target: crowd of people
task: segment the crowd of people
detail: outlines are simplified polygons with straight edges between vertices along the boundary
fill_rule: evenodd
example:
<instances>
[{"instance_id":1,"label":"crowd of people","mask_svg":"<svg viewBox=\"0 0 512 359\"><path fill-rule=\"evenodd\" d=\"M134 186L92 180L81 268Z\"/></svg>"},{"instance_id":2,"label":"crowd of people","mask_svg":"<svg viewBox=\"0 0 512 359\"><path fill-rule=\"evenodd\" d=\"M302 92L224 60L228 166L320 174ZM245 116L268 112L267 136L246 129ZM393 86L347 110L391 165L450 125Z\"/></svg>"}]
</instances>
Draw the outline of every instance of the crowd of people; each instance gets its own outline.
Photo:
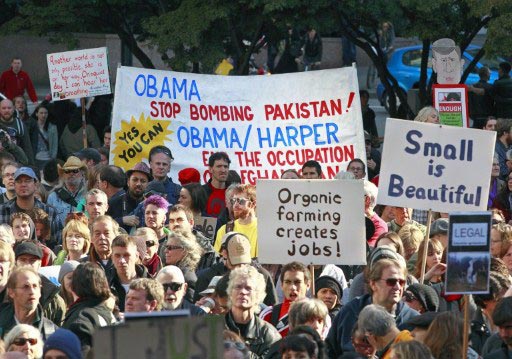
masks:
<instances>
[{"instance_id":1,"label":"crowd of people","mask_svg":"<svg viewBox=\"0 0 512 359\"><path fill-rule=\"evenodd\" d=\"M136 163L128 172L107 162L111 136L109 122L100 119L87 127L88 147L83 147L81 109L70 102L57 107L49 101L39 104L30 116L23 96L14 90L11 98L0 101L1 182L0 217L0 350L6 358L18 351L30 358L93 358L95 329L124 323L134 313L150 315L158 311L187 310L191 316L220 316L224 324L224 358L362 358L427 359L462 358L464 337L469 339L467 358L511 358L512 349L512 224L512 174L512 120L487 116L482 122L482 129L497 132L495 156L489 182L488 209L492 210L490 291L485 294L468 296L471 322L467 333L461 316L465 297L444 294L448 224L447 213L434 213L426 245L427 219L425 211L376 204L381 156L375 145L375 117L371 118L367 93L361 93L363 112L367 114L365 136L367 162L355 157L337 177L363 181L366 238L360 238L367 251L367 266L349 266L336 263L313 267L283 258L283 265L270 265L258 262L258 243L256 186L241 183L240 176L230 168L231 160L226 152L213 152L207 161L211 179L202 184L200 171L191 167L180 170L177 181L169 176L174 156L166 146L153 146L147 162ZM283 170L282 179L323 179L322 164L310 159L299 168ZM439 123L439 113L430 106L421 110L415 121ZM58 266L58 285L41 273L41 267ZM70 120L63 125L48 118L65 108ZM208 234L202 225L204 218L215 218L216 230ZM101 101L88 102L88 115L96 111L92 105ZM422 262L426 251L425 272Z\"/></svg>"}]
</instances>

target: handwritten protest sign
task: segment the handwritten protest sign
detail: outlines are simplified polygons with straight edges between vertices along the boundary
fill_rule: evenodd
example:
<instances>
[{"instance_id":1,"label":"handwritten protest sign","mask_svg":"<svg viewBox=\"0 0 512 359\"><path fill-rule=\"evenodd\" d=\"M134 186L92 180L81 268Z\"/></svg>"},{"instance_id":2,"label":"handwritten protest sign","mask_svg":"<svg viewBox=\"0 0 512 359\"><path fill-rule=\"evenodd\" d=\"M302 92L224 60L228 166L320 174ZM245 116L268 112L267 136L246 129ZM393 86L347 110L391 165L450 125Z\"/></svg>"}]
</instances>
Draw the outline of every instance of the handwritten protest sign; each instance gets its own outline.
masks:
<instances>
[{"instance_id":1,"label":"handwritten protest sign","mask_svg":"<svg viewBox=\"0 0 512 359\"><path fill-rule=\"evenodd\" d=\"M39 273L43 275L55 284L60 286L60 284L58 281L59 272L61 268L61 266L59 265L54 265L50 266L40 267L38 270Z\"/></svg>"},{"instance_id":2,"label":"handwritten protest sign","mask_svg":"<svg viewBox=\"0 0 512 359\"><path fill-rule=\"evenodd\" d=\"M489 189L489 182L495 142L495 132L438 125L394 119L388 119L386 125L386 138L384 144L379 184L378 203L382 204L443 212L460 211L481 211L486 209Z\"/></svg>"},{"instance_id":3,"label":"handwritten protest sign","mask_svg":"<svg viewBox=\"0 0 512 359\"><path fill-rule=\"evenodd\" d=\"M47 61L50 80L52 99L53 101L88 97L102 95L111 93L107 57L107 47L87 49L57 53L47 54Z\"/></svg>"},{"instance_id":4,"label":"handwritten protest sign","mask_svg":"<svg viewBox=\"0 0 512 359\"><path fill-rule=\"evenodd\" d=\"M257 185L257 199L259 262L269 264L281 264L285 261L295 260L309 264L365 264L365 234L363 181L354 180L258 180Z\"/></svg>"},{"instance_id":5,"label":"handwritten protest sign","mask_svg":"<svg viewBox=\"0 0 512 359\"><path fill-rule=\"evenodd\" d=\"M473 294L488 293L489 289L490 255L490 244L491 212L473 212L471 213L450 213L449 239L447 257L447 269L445 277L446 282L445 291L448 294Z\"/></svg>"},{"instance_id":6,"label":"handwritten protest sign","mask_svg":"<svg viewBox=\"0 0 512 359\"><path fill-rule=\"evenodd\" d=\"M469 128L469 117L468 102L467 89L466 85L442 84L433 85L433 91L434 107L438 110L440 123L445 125Z\"/></svg>"},{"instance_id":7,"label":"handwritten protest sign","mask_svg":"<svg viewBox=\"0 0 512 359\"><path fill-rule=\"evenodd\" d=\"M171 169L171 176L177 179L177 173L186 166L199 169L204 181L208 179L207 160L212 152L226 151L232 160L231 167L239 172L244 183L254 184L257 178L279 178L283 169L300 169L307 160L317 160L322 164L326 178L332 178L355 157L366 160L356 68L349 68L270 76L221 76L171 72L125 67L120 67L117 74L112 128L114 141L111 150L110 162L127 170L139 161L147 161L150 149L156 145L164 145L171 149L175 159Z\"/></svg>"},{"instance_id":8,"label":"handwritten protest sign","mask_svg":"<svg viewBox=\"0 0 512 359\"><path fill-rule=\"evenodd\" d=\"M201 216L194 220L194 226L202 233L207 237L210 238L215 238L215 232L217 224L217 218L213 217L209 217Z\"/></svg>"},{"instance_id":9,"label":"handwritten protest sign","mask_svg":"<svg viewBox=\"0 0 512 359\"><path fill-rule=\"evenodd\" d=\"M135 319L128 321L124 324L118 326L98 328L94 334L94 354L97 359L151 358L169 359L174 358L192 359L207 358L223 358L222 334L224 327L224 316L202 316L200 317L158 317Z\"/></svg>"}]
</instances>

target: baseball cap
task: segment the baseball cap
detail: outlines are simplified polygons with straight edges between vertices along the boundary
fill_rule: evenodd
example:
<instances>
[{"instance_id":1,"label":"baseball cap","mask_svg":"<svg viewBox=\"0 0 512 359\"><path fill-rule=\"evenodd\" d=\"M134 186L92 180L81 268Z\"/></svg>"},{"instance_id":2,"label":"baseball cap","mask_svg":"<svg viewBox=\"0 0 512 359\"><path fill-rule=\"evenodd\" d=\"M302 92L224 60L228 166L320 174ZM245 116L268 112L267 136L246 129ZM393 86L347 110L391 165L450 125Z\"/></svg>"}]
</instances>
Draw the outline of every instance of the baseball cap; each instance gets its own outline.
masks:
<instances>
[{"instance_id":1,"label":"baseball cap","mask_svg":"<svg viewBox=\"0 0 512 359\"><path fill-rule=\"evenodd\" d=\"M17 259L19 256L24 255L32 255L40 259L42 259L43 255L42 249L36 244L32 242L23 242L16 245L15 250L15 258Z\"/></svg>"},{"instance_id":2,"label":"baseball cap","mask_svg":"<svg viewBox=\"0 0 512 359\"><path fill-rule=\"evenodd\" d=\"M147 186L144 192L144 195L147 199L150 195L159 195L166 196L166 193L165 186L162 182L158 181L151 181Z\"/></svg>"},{"instance_id":3,"label":"baseball cap","mask_svg":"<svg viewBox=\"0 0 512 359\"><path fill-rule=\"evenodd\" d=\"M15 172L14 177L15 180L22 175L27 176L35 180L38 180L38 178L35 173L33 169L29 167L21 167Z\"/></svg>"},{"instance_id":4,"label":"baseball cap","mask_svg":"<svg viewBox=\"0 0 512 359\"><path fill-rule=\"evenodd\" d=\"M214 276L211 280L207 288L199 293L199 294L203 296L207 294L213 294L217 285L217 284L222 277L223 276Z\"/></svg>"},{"instance_id":5,"label":"baseball cap","mask_svg":"<svg viewBox=\"0 0 512 359\"><path fill-rule=\"evenodd\" d=\"M251 264L251 248L249 240L246 236L240 233L234 232L230 232L226 239L225 238L227 252L229 261L232 265L247 264Z\"/></svg>"}]
</instances>

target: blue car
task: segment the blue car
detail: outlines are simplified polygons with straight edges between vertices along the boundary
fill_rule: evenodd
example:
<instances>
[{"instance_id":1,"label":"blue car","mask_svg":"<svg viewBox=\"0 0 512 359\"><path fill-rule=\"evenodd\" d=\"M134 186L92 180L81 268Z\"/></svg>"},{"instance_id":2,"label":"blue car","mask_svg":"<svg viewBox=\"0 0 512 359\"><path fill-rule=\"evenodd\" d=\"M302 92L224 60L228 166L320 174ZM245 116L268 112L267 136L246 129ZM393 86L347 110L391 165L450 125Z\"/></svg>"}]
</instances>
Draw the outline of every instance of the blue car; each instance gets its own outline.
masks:
<instances>
[{"instance_id":1,"label":"blue car","mask_svg":"<svg viewBox=\"0 0 512 359\"><path fill-rule=\"evenodd\" d=\"M422 45L418 45L395 49L391 55L387 64L388 69L398 82L399 86L405 93L412 88L419 82L421 66L421 61ZM478 69L484 66L490 67L491 75L489 82L492 83L498 78L498 64L506 60L499 57L491 58L483 57L477 64L466 80L467 85L479 82ZM466 69L480 49L480 47L474 45L470 45L463 54L464 64L464 69ZM381 104L388 110L388 100L386 91L383 84L379 83L377 87L377 96ZM432 73L432 69L429 65L427 72L428 81ZM429 54L429 63L430 65L431 54ZM397 104L399 103L397 97Z\"/></svg>"}]
</instances>

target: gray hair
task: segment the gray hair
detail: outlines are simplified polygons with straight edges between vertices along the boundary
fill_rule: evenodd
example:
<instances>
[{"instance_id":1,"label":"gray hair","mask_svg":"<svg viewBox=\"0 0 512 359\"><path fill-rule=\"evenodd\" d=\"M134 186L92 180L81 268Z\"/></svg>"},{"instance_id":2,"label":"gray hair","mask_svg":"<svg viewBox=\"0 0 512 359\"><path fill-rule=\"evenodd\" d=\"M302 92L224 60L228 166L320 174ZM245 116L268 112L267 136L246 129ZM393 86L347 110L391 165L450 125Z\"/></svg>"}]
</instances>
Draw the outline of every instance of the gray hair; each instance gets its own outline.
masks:
<instances>
[{"instance_id":1,"label":"gray hair","mask_svg":"<svg viewBox=\"0 0 512 359\"><path fill-rule=\"evenodd\" d=\"M9 351L9 347L13 344L13 341L19 337L24 334L28 334L28 338L37 338L37 344L33 348L34 357L38 358L42 357L43 353L43 340L40 331L36 328L31 325L25 324L18 324L11 329L5 337L4 340L6 350Z\"/></svg>"},{"instance_id":2,"label":"gray hair","mask_svg":"<svg viewBox=\"0 0 512 359\"><path fill-rule=\"evenodd\" d=\"M230 272L229 281L227 290L228 296L228 307L231 308L233 303L231 301L231 294L235 287L241 280L245 280L251 283L252 289L253 308L257 314L260 308L259 306L263 301L266 295L266 284L264 276L260 273L257 269L250 265L245 265L234 269Z\"/></svg>"},{"instance_id":3,"label":"gray hair","mask_svg":"<svg viewBox=\"0 0 512 359\"><path fill-rule=\"evenodd\" d=\"M203 249L198 243L196 238L191 232L180 230L171 232L168 236L167 245L172 238L177 241L179 245L183 247L186 254L176 265L181 269L187 268L194 272L203 254Z\"/></svg>"},{"instance_id":4,"label":"gray hair","mask_svg":"<svg viewBox=\"0 0 512 359\"><path fill-rule=\"evenodd\" d=\"M378 193L378 189L376 185L371 182L367 180L364 180L364 195L370 198L370 209L374 210L372 209L375 207Z\"/></svg>"},{"instance_id":5,"label":"gray hair","mask_svg":"<svg viewBox=\"0 0 512 359\"><path fill-rule=\"evenodd\" d=\"M395 318L383 307L378 305L372 304L365 307L361 312L359 316L358 323L358 327L363 333L368 332L378 337L383 337L389 333L392 329L396 327Z\"/></svg>"}]
</instances>

